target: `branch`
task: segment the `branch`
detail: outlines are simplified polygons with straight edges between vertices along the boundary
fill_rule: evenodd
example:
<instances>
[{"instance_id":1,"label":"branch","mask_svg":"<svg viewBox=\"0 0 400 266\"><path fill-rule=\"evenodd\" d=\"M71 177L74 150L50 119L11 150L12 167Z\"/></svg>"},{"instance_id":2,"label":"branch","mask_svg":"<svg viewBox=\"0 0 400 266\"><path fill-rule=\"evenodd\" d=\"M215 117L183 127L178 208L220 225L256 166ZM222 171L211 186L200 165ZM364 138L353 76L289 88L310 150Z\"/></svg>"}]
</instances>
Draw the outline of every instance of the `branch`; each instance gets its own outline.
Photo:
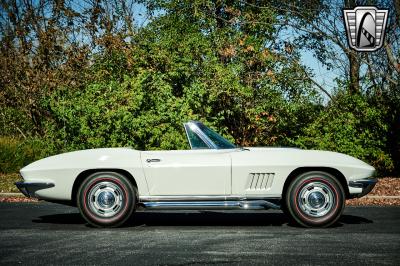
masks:
<instances>
[{"instance_id":1,"label":"branch","mask_svg":"<svg viewBox=\"0 0 400 266\"><path fill-rule=\"evenodd\" d=\"M317 82L307 74L308 79L315 85L323 92L327 95L330 100L332 100L332 97L329 92L325 89Z\"/></svg>"},{"instance_id":2,"label":"branch","mask_svg":"<svg viewBox=\"0 0 400 266\"><path fill-rule=\"evenodd\" d=\"M396 72L400 74L400 65L395 58L392 52L392 50L389 43L385 41L385 45L384 45L388 59L391 65L393 65L393 66L396 71Z\"/></svg>"},{"instance_id":3,"label":"branch","mask_svg":"<svg viewBox=\"0 0 400 266\"><path fill-rule=\"evenodd\" d=\"M329 92L324 88L309 75L307 71L303 70L303 72L308 80L309 80L316 86L324 93L327 95L330 100L334 100L333 99ZM299 64L299 62L295 62L298 64Z\"/></svg>"},{"instance_id":4,"label":"branch","mask_svg":"<svg viewBox=\"0 0 400 266\"><path fill-rule=\"evenodd\" d=\"M25 139L27 139L26 135L22 132L22 131L14 122L10 121L8 122L13 125L23 137ZM5 121L6 119L6 117L4 113L2 111L1 113L3 117Z\"/></svg>"},{"instance_id":5,"label":"branch","mask_svg":"<svg viewBox=\"0 0 400 266\"><path fill-rule=\"evenodd\" d=\"M398 82L397 81L392 79L388 74L381 70L374 71L377 73L383 77L384 77L389 81L396 85L398 85ZM375 66L370 62L369 62L366 60L362 58L361 57L361 62L367 64L367 66L372 68Z\"/></svg>"}]
</instances>

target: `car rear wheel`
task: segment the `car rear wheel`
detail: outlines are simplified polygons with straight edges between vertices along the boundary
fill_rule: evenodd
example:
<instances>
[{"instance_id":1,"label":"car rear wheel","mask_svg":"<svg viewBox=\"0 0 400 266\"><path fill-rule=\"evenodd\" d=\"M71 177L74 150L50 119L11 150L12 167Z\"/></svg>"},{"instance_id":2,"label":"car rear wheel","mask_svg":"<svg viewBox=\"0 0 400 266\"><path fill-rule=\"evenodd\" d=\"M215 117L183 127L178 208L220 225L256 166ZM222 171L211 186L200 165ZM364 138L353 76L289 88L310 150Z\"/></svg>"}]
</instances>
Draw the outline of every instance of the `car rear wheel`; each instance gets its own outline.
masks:
<instances>
[{"instance_id":1,"label":"car rear wheel","mask_svg":"<svg viewBox=\"0 0 400 266\"><path fill-rule=\"evenodd\" d=\"M114 172L98 172L91 175L84 180L79 189L77 195L77 204L80 212L87 222L96 227L118 227L126 222L135 210L136 202L136 189L125 176Z\"/></svg>"},{"instance_id":2,"label":"car rear wheel","mask_svg":"<svg viewBox=\"0 0 400 266\"><path fill-rule=\"evenodd\" d=\"M325 172L315 171L303 173L291 182L286 192L284 209L286 214L288 214L297 224L307 227L327 227L335 223L339 218L344 208L345 202L345 195L344 190L337 178L330 174Z\"/></svg>"}]
</instances>

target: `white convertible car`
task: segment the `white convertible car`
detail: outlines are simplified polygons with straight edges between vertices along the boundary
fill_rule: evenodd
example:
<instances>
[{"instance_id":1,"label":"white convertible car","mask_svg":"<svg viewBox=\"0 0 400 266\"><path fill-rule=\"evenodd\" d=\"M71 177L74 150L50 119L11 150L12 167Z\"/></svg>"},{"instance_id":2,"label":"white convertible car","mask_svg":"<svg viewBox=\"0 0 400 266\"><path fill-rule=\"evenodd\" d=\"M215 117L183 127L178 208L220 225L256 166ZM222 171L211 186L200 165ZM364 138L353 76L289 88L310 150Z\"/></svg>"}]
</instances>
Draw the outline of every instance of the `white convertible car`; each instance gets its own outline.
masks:
<instances>
[{"instance_id":1,"label":"white convertible car","mask_svg":"<svg viewBox=\"0 0 400 266\"><path fill-rule=\"evenodd\" d=\"M184 124L191 150L149 151L140 151L129 148L110 148L76 151L49 157L29 164L20 171L24 181L15 183L21 192L30 197L35 197L46 201L70 204L78 207L82 215L90 224L100 227L113 227L121 225L132 215L137 207L152 209L257 209L280 208L294 221L303 226L310 227L330 226L338 220L344 208L345 199L362 196L370 192L378 180L373 178L375 171L373 167L351 156L333 152L290 148L251 148L237 147L198 121L191 121Z\"/></svg>"}]
</instances>

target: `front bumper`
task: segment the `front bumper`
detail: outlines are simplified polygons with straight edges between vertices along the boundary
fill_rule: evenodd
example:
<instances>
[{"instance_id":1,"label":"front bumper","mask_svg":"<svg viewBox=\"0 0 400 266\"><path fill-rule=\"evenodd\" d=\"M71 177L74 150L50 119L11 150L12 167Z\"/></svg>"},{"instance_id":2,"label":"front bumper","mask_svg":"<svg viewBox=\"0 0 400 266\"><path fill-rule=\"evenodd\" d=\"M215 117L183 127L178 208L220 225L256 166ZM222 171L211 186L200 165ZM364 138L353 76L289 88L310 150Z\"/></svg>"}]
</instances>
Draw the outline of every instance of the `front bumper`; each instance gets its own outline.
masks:
<instances>
[{"instance_id":1,"label":"front bumper","mask_svg":"<svg viewBox=\"0 0 400 266\"><path fill-rule=\"evenodd\" d=\"M30 197L36 197L35 192L42 189L50 188L56 186L52 183L42 183L26 182L20 181L22 182L16 182L15 184L17 187L25 196Z\"/></svg>"},{"instance_id":2,"label":"front bumper","mask_svg":"<svg viewBox=\"0 0 400 266\"><path fill-rule=\"evenodd\" d=\"M366 195L367 194L373 189L378 181L378 179L376 178L371 178L367 179L362 179L353 181L349 181L349 187L360 188L362 188L362 192L351 196L354 198L359 198Z\"/></svg>"}]
</instances>

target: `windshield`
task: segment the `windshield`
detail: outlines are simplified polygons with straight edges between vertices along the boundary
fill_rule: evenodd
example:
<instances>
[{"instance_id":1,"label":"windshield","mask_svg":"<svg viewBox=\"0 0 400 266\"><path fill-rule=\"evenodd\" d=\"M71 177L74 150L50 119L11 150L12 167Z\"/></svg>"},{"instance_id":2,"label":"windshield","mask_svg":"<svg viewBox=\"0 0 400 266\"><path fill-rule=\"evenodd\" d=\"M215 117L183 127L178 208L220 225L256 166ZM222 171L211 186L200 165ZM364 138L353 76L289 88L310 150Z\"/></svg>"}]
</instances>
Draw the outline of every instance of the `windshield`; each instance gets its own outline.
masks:
<instances>
[{"instance_id":1,"label":"windshield","mask_svg":"<svg viewBox=\"0 0 400 266\"><path fill-rule=\"evenodd\" d=\"M197 125L200 130L213 142L218 149L232 149L237 147L229 141L224 138L220 135L207 127L204 125L200 123L197 124Z\"/></svg>"},{"instance_id":2,"label":"windshield","mask_svg":"<svg viewBox=\"0 0 400 266\"><path fill-rule=\"evenodd\" d=\"M192 149L209 149L209 147L196 133L191 130L187 130L187 135L190 145Z\"/></svg>"}]
</instances>

